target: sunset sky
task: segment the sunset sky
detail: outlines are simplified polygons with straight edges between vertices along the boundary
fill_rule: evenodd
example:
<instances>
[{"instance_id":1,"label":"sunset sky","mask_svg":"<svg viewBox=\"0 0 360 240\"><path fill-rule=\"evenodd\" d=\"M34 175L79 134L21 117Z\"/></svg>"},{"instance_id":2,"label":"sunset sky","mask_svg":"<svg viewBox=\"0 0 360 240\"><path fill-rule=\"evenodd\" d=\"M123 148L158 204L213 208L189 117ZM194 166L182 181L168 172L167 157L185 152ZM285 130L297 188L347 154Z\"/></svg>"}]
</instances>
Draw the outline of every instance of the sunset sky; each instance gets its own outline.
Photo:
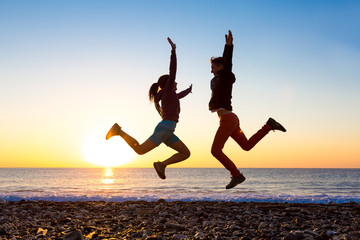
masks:
<instances>
[{"instance_id":1,"label":"sunset sky","mask_svg":"<svg viewBox=\"0 0 360 240\"><path fill-rule=\"evenodd\" d=\"M180 120L175 132L191 151L191 158L173 167L223 167L210 153L211 144L219 122L217 115L208 111L211 75L209 58L222 55L227 30L232 30L234 38L233 71L238 79L233 87L233 108L247 137L251 136L271 117L282 123L288 132L271 132L251 151L245 152L230 138L224 150L239 168L257 167L276 168L360 168L360 1L309 1L305 0L283 1L238 0L228 1L179 1L142 1L88 0L84 1L0 0L0 167L95 167L107 163L121 167L152 167L152 162L165 159L175 152L163 144L146 155L136 156L119 136L105 142L105 134L115 121L140 142L145 141L152 133L160 118L147 96L150 85L168 71L171 47L165 38L169 37L177 44L178 69L176 82L180 91L193 84L193 93L181 100Z\"/></svg>"}]
</instances>

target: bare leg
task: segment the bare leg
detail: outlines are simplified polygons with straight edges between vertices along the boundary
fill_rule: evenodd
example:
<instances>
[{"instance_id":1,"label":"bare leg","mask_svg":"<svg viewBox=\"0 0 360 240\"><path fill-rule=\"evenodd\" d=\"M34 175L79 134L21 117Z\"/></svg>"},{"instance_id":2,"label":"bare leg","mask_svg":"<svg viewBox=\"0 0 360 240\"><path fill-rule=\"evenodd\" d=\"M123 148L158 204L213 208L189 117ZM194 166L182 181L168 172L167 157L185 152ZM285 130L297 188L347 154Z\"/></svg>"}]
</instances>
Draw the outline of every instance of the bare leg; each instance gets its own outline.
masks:
<instances>
[{"instance_id":1,"label":"bare leg","mask_svg":"<svg viewBox=\"0 0 360 240\"><path fill-rule=\"evenodd\" d=\"M140 144L139 145L138 141L129 135L121 129L119 130L119 134L126 142L137 154L142 155L150 151L156 147L157 147L151 140L147 139L144 143Z\"/></svg>"},{"instance_id":2,"label":"bare leg","mask_svg":"<svg viewBox=\"0 0 360 240\"><path fill-rule=\"evenodd\" d=\"M146 153L150 151L156 147L156 144L154 143L150 140L149 139L144 142L143 144L139 144L137 140L132 137L122 130L122 129L116 122L108 132L106 136L106 140L107 140L114 136L121 136L126 142L137 154L141 155Z\"/></svg>"},{"instance_id":3,"label":"bare leg","mask_svg":"<svg viewBox=\"0 0 360 240\"><path fill-rule=\"evenodd\" d=\"M180 140L181 141L178 141L169 146L170 147L178 152L166 160L162 162L154 162L154 167L158 175L161 179L165 179L166 178L165 174L165 170L166 166L172 164L180 162L190 157L190 152L189 150L184 143Z\"/></svg>"},{"instance_id":4,"label":"bare leg","mask_svg":"<svg viewBox=\"0 0 360 240\"><path fill-rule=\"evenodd\" d=\"M177 151L177 153L173 155L170 158L160 163L166 166L172 164L180 162L190 157L190 152L186 145L180 140L181 141L178 141L169 146L170 147L173 149Z\"/></svg>"}]
</instances>

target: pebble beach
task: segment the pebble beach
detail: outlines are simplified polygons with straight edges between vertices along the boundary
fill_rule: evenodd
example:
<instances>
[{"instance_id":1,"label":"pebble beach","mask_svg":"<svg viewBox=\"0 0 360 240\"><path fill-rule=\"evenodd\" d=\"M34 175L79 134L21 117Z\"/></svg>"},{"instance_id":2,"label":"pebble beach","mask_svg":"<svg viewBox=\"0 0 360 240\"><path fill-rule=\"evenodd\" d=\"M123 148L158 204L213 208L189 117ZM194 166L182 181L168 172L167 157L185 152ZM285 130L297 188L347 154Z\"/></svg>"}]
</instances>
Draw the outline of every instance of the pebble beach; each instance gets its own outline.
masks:
<instances>
[{"instance_id":1,"label":"pebble beach","mask_svg":"<svg viewBox=\"0 0 360 240\"><path fill-rule=\"evenodd\" d=\"M59 202L49 201L0 201L0 239L122 239L244 239L284 239L288 240L307 239L360 239L360 204L354 202L338 204L333 203L325 204L297 203L273 203L198 201L187 202L181 201L166 202L163 198L153 202L141 201L116 202L94 201Z\"/></svg>"}]
</instances>

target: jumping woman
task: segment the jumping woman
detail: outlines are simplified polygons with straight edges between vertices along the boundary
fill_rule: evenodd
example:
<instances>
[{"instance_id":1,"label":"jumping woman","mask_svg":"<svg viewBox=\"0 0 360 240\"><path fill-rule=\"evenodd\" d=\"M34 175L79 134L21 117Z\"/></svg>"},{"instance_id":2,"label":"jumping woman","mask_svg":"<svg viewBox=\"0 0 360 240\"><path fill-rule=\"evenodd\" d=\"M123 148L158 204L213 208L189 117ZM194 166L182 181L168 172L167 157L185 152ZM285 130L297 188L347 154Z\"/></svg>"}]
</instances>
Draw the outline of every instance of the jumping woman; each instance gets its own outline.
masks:
<instances>
[{"instance_id":1,"label":"jumping woman","mask_svg":"<svg viewBox=\"0 0 360 240\"><path fill-rule=\"evenodd\" d=\"M219 126L212 144L211 152L214 157L223 164L223 165L231 174L231 180L226 187L227 190L245 181L244 175L239 171L234 163L224 154L222 150L229 137L233 138L240 146L243 150L248 151L254 147L264 136L268 134L270 130L279 130L286 133L286 129L272 118L269 118L265 125L248 140L240 127L239 120L236 114L232 112L231 97L232 99L232 86L235 81L235 76L232 71L233 39L231 31L229 31L227 36L225 34L226 43L222 57L211 58L211 71L214 75L211 81L211 88L212 94L209 103L209 110L212 112L216 112L220 120L220 126Z\"/></svg>"},{"instance_id":2,"label":"jumping woman","mask_svg":"<svg viewBox=\"0 0 360 240\"><path fill-rule=\"evenodd\" d=\"M192 90L192 85L188 88L180 93L176 93L177 87L177 83L175 82L177 66L176 51L176 45L172 42L170 38L166 38L172 47L171 53L169 75L164 75L160 77L156 83L152 84L149 91L149 99L154 102L155 107L162 118L162 120L156 127L153 134L143 143L139 145L138 141L123 131L121 127L116 122L108 132L106 136L106 140L110 139L113 136L121 136L132 149L139 155L145 154L161 144L164 143L171 148L177 151L174 155L162 162L154 162L153 165L158 175L161 179L165 179L165 169L168 165L180 162L190 157L190 152L187 147L174 133L176 125L179 119L180 107L180 99L188 95Z\"/></svg>"}]
</instances>

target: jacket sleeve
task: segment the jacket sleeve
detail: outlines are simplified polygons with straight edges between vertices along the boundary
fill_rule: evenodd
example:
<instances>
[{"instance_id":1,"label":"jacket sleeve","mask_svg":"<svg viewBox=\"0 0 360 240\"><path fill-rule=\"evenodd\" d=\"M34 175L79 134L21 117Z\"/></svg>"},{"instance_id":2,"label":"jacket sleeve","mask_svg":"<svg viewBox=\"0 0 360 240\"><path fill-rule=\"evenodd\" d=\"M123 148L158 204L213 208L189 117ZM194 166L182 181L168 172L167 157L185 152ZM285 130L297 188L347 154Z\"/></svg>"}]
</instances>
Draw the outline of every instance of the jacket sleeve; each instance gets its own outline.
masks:
<instances>
[{"instance_id":1,"label":"jacket sleeve","mask_svg":"<svg viewBox=\"0 0 360 240\"><path fill-rule=\"evenodd\" d=\"M169 90L173 89L173 87L176 77L177 65L177 61L176 54L175 50L172 50L171 53L170 62L169 73L169 77L166 83L165 87L165 91L169 91Z\"/></svg>"},{"instance_id":2,"label":"jacket sleeve","mask_svg":"<svg viewBox=\"0 0 360 240\"><path fill-rule=\"evenodd\" d=\"M225 44L223 55L224 60L225 58L224 70L228 72L231 72L232 70L232 65L233 49L233 45L227 45Z\"/></svg>"},{"instance_id":3,"label":"jacket sleeve","mask_svg":"<svg viewBox=\"0 0 360 240\"><path fill-rule=\"evenodd\" d=\"M191 88L190 87L186 89L177 94L178 98L180 99L186 96L191 92Z\"/></svg>"}]
</instances>

